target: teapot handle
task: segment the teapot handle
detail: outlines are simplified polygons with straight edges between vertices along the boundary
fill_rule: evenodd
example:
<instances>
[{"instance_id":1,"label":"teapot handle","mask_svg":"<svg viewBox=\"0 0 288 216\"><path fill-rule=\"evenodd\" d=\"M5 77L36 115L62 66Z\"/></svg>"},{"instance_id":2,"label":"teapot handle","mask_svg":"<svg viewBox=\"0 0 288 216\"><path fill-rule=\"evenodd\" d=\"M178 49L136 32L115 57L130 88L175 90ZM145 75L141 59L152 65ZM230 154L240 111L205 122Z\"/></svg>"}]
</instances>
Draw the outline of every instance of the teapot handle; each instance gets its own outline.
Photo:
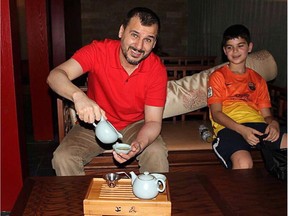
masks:
<instances>
[{"instance_id":1,"label":"teapot handle","mask_svg":"<svg viewBox=\"0 0 288 216\"><path fill-rule=\"evenodd\" d=\"M158 186L157 189L159 192L164 192L166 188L166 185L164 180L162 179L157 179L156 181ZM162 183L162 188L160 188L160 186ZM161 184L158 183L161 182Z\"/></svg>"},{"instance_id":2,"label":"teapot handle","mask_svg":"<svg viewBox=\"0 0 288 216\"><path fill-rule=\"evenodd\" d=\"M103 116L101 116L100 121L104 121L105 120ZM94 121L94 123L92 123L95 128L97 127L97 125Z\"/></svg>"}]
</instances>

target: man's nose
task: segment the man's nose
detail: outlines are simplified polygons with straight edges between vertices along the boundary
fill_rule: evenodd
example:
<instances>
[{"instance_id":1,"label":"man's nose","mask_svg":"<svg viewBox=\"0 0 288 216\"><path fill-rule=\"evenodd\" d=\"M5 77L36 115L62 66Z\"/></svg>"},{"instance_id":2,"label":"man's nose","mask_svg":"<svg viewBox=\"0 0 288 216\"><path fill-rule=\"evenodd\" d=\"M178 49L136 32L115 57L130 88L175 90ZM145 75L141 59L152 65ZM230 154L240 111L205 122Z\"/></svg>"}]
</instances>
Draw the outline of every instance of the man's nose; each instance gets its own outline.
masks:
<instances>
[{"instance_id":1,"label":"man's nose","mask_svg":"<svg viewBox=\"0 0 288 216\"><path fill-rule=\"evenodd\" d=\"M135 48L138 50L142 50L144 42L144 40L140 39L138 40L137 40L135 44Z\"/></svg>"}]
</instances>

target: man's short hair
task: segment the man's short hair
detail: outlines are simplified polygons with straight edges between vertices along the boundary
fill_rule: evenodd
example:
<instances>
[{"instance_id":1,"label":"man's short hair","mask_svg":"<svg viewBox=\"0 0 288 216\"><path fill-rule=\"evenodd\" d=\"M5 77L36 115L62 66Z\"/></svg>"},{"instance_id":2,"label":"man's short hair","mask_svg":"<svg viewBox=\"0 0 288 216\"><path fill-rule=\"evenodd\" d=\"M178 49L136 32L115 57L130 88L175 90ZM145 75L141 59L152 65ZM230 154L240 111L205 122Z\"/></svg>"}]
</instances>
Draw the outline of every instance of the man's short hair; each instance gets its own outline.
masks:
<instances>
[{"instance_id":1,"label":"man's short hair","mask_svg":"<svg viewBox=\"0 0 288 216\"><path fill-rule=\"evenodd\" d=\"M128 24L132 17L138 16L140 19L142 25L145 26L150 26L154 24L158 25L158 35L160 31L160 20L156 13L149 9L144 7L135 7L128 12L125 18L122 23L123 27L126 28Z\"/></svg>"}]
</instances>

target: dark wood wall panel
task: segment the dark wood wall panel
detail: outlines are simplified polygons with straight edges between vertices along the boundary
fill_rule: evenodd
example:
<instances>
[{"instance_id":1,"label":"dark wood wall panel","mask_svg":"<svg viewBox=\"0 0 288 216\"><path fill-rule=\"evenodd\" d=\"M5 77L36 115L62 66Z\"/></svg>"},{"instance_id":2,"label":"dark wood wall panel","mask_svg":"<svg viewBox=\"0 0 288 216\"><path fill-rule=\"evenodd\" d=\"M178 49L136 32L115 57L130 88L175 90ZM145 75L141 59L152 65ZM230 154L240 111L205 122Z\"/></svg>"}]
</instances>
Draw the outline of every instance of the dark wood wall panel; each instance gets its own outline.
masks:
<instances>
[{"instance_id":1,"label":"dark wood wall panel","mask_svg":"<svg viewBox=\"0 0 288 216\"><path fill-rule=\"evenodd\" d=\"M2 0L1 3L1 71L1 198L1 211L10 211L12 208L22 186L22 175L20 154L19 141L20 140L19 135L17 113L16 92L14 72L15 64L14 66L12 47L12 33L11 28L9 0Z\"/></svg>"},{"instance_id":2,"label":"dark wood wall panel","mask_svg":"<svg viewBox=\"0 0 288 216\"><path fill-rule=\"evenodd\" d=\"M28 55L29 66L30 86L31 99L32 113L32 117L34 136L34 140L53 140L53 131L51 102L51 98L49 94L49 88L46 83L46 79L50 71L49 64L48 42L47 27L47 6L45 0L40 0L36 1L32 0L26 0L25 4L26 10L27 39Z\"/></svg>"}]
</instances>

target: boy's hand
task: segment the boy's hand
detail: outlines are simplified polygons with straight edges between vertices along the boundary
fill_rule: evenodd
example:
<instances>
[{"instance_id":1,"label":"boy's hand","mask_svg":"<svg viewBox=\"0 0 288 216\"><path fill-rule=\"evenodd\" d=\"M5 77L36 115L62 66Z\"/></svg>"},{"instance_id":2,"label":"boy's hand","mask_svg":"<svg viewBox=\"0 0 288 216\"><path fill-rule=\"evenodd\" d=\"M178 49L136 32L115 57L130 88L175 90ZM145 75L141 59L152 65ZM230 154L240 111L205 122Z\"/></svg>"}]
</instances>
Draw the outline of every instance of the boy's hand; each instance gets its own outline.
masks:
<instances>
[{"instance_id":1,"label":"boy's hand","mask_svg":"<svg viewBox=\"0 0 288 216\"><path fill-rule=\"evenodd\" d=\"M278 139L280 135L280 134L279 130L280 131L278 122L274 120L270 122L265 130L265 134L268 134L266 138L262 140L264 140L274 142Z\"/></svg>"},{"instance_id":2,"label":"boy's hand","mask_svg":"<svg viewBox=\"0 0 288 216\"><path fill-rule=\"evenodd\" d=\"M242 130L241 129L241 134L243 137L248 143L249 144L253 146L258 144L260 140L259 139L256 135L262 136L264 134L252 128L244 126Z\"/></svg>"}]
</instances>

